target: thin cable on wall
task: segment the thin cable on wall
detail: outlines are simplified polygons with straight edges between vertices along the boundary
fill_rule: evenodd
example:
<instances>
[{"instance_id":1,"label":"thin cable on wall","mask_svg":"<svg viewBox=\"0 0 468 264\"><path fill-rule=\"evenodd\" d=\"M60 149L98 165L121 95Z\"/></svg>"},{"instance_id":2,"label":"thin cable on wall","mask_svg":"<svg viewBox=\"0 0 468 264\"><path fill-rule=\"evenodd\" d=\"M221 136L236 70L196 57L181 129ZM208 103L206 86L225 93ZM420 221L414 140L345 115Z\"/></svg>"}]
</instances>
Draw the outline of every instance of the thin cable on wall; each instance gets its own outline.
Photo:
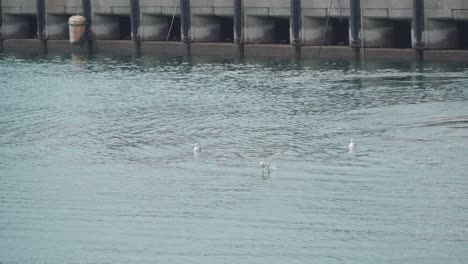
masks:
<instances>
[{"instance_id":1,"label":"thin cable on wall","mask_svg":"<svg viewBox=\"0 0 468 264\"><path fill-rule=\"evenodd\" d=\"M325 27L322 33L322 35L320 44L317 56L317 58L320 58L321 51L323 44L326 33L327 29L328 31L328 26L330 17L331 9L333 2L333 0L330 0L329 9L328 7L327 13L327 17Z\"/></svg>"},{"instance_id":2,"label":"thin cable on wall","mask_svg":"<svg viewBox=\"0 0 468 264\"><path fill-rule=\"evenodd\" d=\"M176 13L178 6L178 0L174 9L174 10L171 22L167 36L166 41L168 41L172 30L173 25L175 18Z\"/></svg>"}]
</instances>

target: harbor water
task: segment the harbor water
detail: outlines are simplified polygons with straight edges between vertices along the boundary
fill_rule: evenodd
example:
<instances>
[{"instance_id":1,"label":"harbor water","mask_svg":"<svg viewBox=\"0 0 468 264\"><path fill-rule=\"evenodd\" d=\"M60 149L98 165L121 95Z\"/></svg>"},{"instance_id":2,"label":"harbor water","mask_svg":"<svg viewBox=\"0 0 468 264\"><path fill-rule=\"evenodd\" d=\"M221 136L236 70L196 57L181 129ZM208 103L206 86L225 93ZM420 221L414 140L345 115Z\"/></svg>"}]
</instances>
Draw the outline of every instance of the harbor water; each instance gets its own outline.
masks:
<instances>
[{"instance_id":1,"label":"harbor water","mask_svg":"<svg viewBox=\"0 0 468 264\"><path fill-rule=\"evenodd\" d=\"M168 58L64 55L33 56L8 54L0 56L0 264L59 263L327 263L373 264L378 263L466 263L468 255L468 64L415 64L391 62L305 61L270 59ZM202 146L201 155L194 156L192 149L195 142ZM261 171L260 161L268 161L271 171ZM352 137L357 146L352 152L347 148Z\"/></svg>"}]
</instances>

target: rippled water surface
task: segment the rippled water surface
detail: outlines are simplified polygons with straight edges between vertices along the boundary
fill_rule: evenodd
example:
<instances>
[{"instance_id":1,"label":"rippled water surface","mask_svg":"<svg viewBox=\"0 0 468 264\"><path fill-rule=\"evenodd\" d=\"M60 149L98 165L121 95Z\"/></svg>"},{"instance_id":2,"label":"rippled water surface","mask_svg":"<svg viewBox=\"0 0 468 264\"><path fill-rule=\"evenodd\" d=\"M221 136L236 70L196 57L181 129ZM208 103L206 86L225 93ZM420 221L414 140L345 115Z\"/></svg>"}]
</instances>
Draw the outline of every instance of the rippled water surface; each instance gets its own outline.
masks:
<instances>
[{"instance_id":1,"label":"rippled water surface","mask_svg":"<svg viewBox=\"0 0 468 264\"><path fill-rule=\"evenodd\" d=\"M466 263L468 256L468 65L416 65L395 63L301 62L274 60L250 60L162 58L94 57L69 56L28 57L17 55L0 55L0 263L261 263ZM262 173L259 162L275 154L270 173ZM202 145L202 155L194 157L191 149L196 141ZM357 144L355 151L349 152L347 146L352 137Z\"/></svg>"}]
</instances>

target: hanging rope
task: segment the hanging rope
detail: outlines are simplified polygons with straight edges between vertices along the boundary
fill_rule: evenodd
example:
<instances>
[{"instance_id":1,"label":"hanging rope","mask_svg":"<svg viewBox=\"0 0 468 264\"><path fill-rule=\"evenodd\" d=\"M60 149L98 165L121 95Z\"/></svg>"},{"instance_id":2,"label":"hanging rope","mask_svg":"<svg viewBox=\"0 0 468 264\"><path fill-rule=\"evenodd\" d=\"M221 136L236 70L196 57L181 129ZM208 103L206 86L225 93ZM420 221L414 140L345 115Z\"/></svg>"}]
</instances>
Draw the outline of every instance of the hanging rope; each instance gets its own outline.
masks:
<instances>
[{"instance_id":1,"label":"hanging rope","mask_svg":"<svg viewBox=\"0 0 468 264\"><path fill-rule=\"evenodd\" d=\"M327 15L326 24L324 29L322 33L321 41L318 52L317 57L318 58L320 58L321 51L323 44L326 32L327 31L329 22L331 9L333 2L333 0L330 0L330 2L329 7L327 11Z\"/></svg>"},{"instance_id":2,"label":"hanging rope","mask_svg":"<svg viewBox=\"0 0 468 264\"><path fill-rule=\"evenodd\" d=\"M176 1L176 6L175 6L173 14L172 19L169 30L167 36L166 41L168 41L172 30L173 25L175 18L176 13L178 6L178 1Z\"/></svg>"}]
</instances>

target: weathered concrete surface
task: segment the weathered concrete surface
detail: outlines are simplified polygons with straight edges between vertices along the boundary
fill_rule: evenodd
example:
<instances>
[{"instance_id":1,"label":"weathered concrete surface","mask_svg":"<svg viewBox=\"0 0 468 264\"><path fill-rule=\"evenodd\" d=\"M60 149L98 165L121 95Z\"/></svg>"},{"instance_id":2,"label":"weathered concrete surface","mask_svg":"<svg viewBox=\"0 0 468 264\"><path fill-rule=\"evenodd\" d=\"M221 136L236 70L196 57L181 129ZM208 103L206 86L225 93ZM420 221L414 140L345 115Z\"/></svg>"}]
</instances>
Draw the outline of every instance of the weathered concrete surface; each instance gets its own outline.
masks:
<instances>
[{"instance_id":1,"label":"weathered concrete surface","mask_svg":"<svg viewBox=\"0 0 468 264\"><path fill-rule=\"evenodd\" d=\"M184 43L180 42L166 42L148 41L146 42L142 42L141 45L141 53L144 55L185 55L186 53L186 49Z\"/></svg>"},{"instance_id":2,"label":"weathered concrete surface","mask_svg":"<svg viewBox=\"0 0 468 264\"><path fill-rule=\"evenodd\" d=\"M234 1L230 0L190 0L191 8L192 15L215 16L233 16L234 12Z\"/></svg>"},{"instance_id":3,"label":"weathered concrete surface","mask_svg":"<svg viewBox=\"0 0 468 264\"><path fill-rule=\"evenodd\" d=\"M35 15L27 15L7 14L3 14L3 33L5 38L14 39L35 38L37 30L35 27Z\"/></svg>"},{"instance_id":4,"label":"weathered concrete surface","mask_svg":"<svg viewBox=\"0 0 468 264\"><path fill-rule=\"evenodd\" d=\"M456 61L460 62L464 62L468 61L468 50L426 50L424 54L424 60L427 61L440 61L445 62L443 61L452 62Z\"/></svg>"},{"instance_id":5,"label":"weathered concrete surface","mask_svg":"<svg viewBox=\"0 0 468 264\"><path fill-rule=\"evenodd\" d=\"M309 17L304 17L302 21L303 28L302 31L302 39L303 45L317 46L321 45L322 39L323 36L323 44L325 45L330 44L332 27L330 23L327 26L326 18Z\"/></svg>"},{"instance_id":6,"label":"weathered concrete surface","mask_svg":"<svg viewBox=\"0 0 468 264\"><path fill-rule=\"evenodd\" d=\"M66 15L74 15L82 12L82 0L45 0L47 14Z\"/></svg>"},{"instance_id":7,"label":"weathered concrete surface","mask_svg":"<svg viewBox=\"0 0 468 264\"><path fill-rule=\"evenodd\" d=\"M191 30L191 35L192 41L197 42L221 42L221 25L220 20L213 16L209 16L193 15L191 21L192 21Z\"/></svg>"},{"instance_id":8,"label":"weathered concrete surface","mask_svg":"<svg viewBox=\"0 0 468 264\"><path fill-rule=\"evenodd\" d=\"M367 61L367 59L374 60L383 60L408 61L415 61L416 59L416 54L414 50L412 49L396 49L376 48L366 48L364 51L364 56Z\"/></svg>"},{"instance_id":9,"label":"weathered concrete surface","mask_svg":"<svg viewBox=\"0 0 468 264\"><path fill-rule=\"evenodd\" d=\"M458 48L459 38L459 34L456 22L454 20L432 19L426 19L425 26L426 24L425 35L425 48L430 49L453 49Z\"/></svg>"},{"instance_id":10,"label":"weathered concrete surface","mask_svg":"<svg viewBox=\"0 0 468 264\"><path fill-rule=\"evenodd\" d=\"M99 40L116 40L120 39L120 29L119 16L130 16L130 1L126 0L91 0L92 24L92 34L94 39Z\"/></svg>"},{"instance_id":11,"label":"weathered concrete surface","mask_svg":"<svg viewBox=\"0 0 468 264\"><path fill-rule=\"evenodd\" d=\"M328 14L332 17L341 17L345 18L350 16L350 0L334 0L330 8L330 1L326 0L325 1L315 0L309 1L305 0L301 2L303 16L307 18L307 17L314 18L326 18Z\"/></svg>"},{"instance_id":12,"label":"weathered concrete surface","mask_svg":"<svg viewBox=\"0 0 468 264\"><path fill-rule=\"evenodd\" d=\"M101 53L122 54L127 55L131 55L136 53L135 44L133 41L113 40L100 40L98 41L94 41L93 44L93 50L96 52Z\"/></svg>"},{"instance_id":13,"label":"weathered concrete surface","mask_svg":"<svg viewBox=\"0 0 468 264\"><path fill-rule=\"evenodd\" d=\"M68 53L72 51L72 47L68 40L48 40L47 44L49 53Z\"/></svg>"},{"instance_id":14,"label":"weathered concrete surface","mask_svg":"<svg viewBox=\"0 0 468 264\"><path fill-rule=\"evenodd\" d=\"M93 38L97 40L115 40L120 38L120 30L119 17L114 15L99 15L95 14L93 18L93 24L92 28Z\"/></svg>"},{"instance_id":15,"label":"weathered concrete surface","mask_svg":"<svg viewBox=\"0 0 468 264\"><path fill-rule=\"evenodd\" d=\"M289 18L291 13L290 4L290 0L274 0L270 1L266 0L244 0L244 38L245 43L254 44L263 44L274 43L276 39L275 32L275 25L274 18Z\"/></svg>"},{"instance_id":16,"label":"weathered concrete surface","mask_svg":"<svg viewBox=\"0 0 468 264\"><path fill-rule=\"evenodd\" d=\"M321 49L320 54L320 58L325 59L329 58L333 58L352 59L353 57L353 53L351 48L344 46L345 47L335 46L323 46ZM305 59L316 59L318 55L319 49L319 47L315 46L306 46L301 48L301 57Z\"/></svg>"},{"instance_id":17,"label":"weathered concrete surface","mask_svg":"<svg viewBox=\"0 0 468 264\"><path fill-rule=\"evenodd\" d=\"M41 51L41 44L39 40L37 39L5 39L4 42L4 51L7 52L19 52L36 53L40 53Z\"/></svg>"},{"instance_id":18,"label":"weathered concrete surface","mask_svg":"<svg viewBox=\"0 0 468 264\"><path fill-rule=\"evenodd\" d=\"M151 15L168 16L172 17L174 13L178 16L180 16L180 0L140 0L140 12L142 16L150 14Z\"/></svg>"},{"instance_id":19,"label":"weathered concrete surface","mask_svg":"<svg viewBox=\"0 0 468 264\"><path fill-rule=\"evenodd\" d=\"M243 39L245 43L252 44L261 44L270 43L274 42L275 38L275 25L273 20L267 17L253 16L247 16L245 19L244 35Z\"/></svg>"},{"instance_id":20,"label":"weathered concrete surface","mask_svg":"<svg viewBox=\"0 0 468 264\"><path fill-rule=\"evenodd\" d=\"M391 48L393 45L394 33L394 29L391 21L387 19L380 19L364 18L363 25L364 23L364 28L361 32L361 36L364 40L364 46L374 48Z\"/></svg>"},{"instance_id":21,"label":"weathered concrete surface","mask_svg":"<svg viewBox=\"0 0 468 264\"><path fill-rule=\"evenodd\" d=\"M140 28L141 36L142 40L155 41L166 41L168 33L173 17L177 17L180 18L180 8L179 4L180 0L175 0L171 1L165 0L140 0L140 15L141 23Z\"/></svg>"},{"instance_id":22,"label":"weathered concrete surface","mask_svg":"<svg viewBox=\"0 0 468 264\"><path fill-rule=\"evenodd\" d=\"M391 19L412 19L412 5L413 5L412 1L390 0L368 0L360 2L363 9L363 13L364 17L370 18Z\"/></svg>"},{"instance_id":23,"label":"weathered concrete surface","mask_svg":"<svg viewBox=\"0 0 468 264\"><path fill-rule=\"evenodd\" d=\"M192 56L193 55L213 55L221 57L236 57L240 56L238 47L236 44L228 43L193 43L191 47Z\"/></svg>"},{"instance_id":24,"label":"weathered concrete surface","mask_svg":"<svg viewBox=\"0 0 468 264\"><path fill-rule=\"evenodd\" d=\"M244 56L249 57L288 57L292 58L295 57L295 52L294 47L293 47L289 45L273 45L263 44L261 45L245 45L244 50Z\"/></svg>"},{"instance_id":25,"label":"weathered concrete surface","mask_svg":"<svg viewBox=\"0 0 468 264\"><path fill-rule=\"evenodd\" d=\"M464 0L425 0L425 12L426 18L430 19L434 18L435 19L459 19L468 20L468 15L465 10L468 9L468 1ZM464 11L466 12L459 12Z\"/></svg>"},{"instance_id":26,"label":"weathered concrete surface","mask_svg":"<svg viewBox=\"0 0 468 264\"><path fill-rule=\"evenodd\" d=\"M31 15L36 14L36 1L34 0L2 0L2 10L4 14L10 14L27 15L27 14Z\"/></svg>"},{"instance_id":27,"label":"weathered concrete surface","mask_svg":"<svg viewBox=\"0 0 468 264\"><path fill-rule=\"evenodd\" d=\"M141 26L140 31L142 40L149 41L161 41L166 40L170 26L171 22L171 18L166 16L146 14L141 16Z\"/></svg>"},{"instance_id":28,"label":"weathered concrete surface","mask_svg":"<svg viewBox=\"0 0 468 264\"><path fill-rule=\"evenodd\" d=\"M191 8L191 37L193 42L224 42L222 28L222 18L229 18L233 19L234 13L234 1L206 0L190 0ZM234 40L234 32L231 37L229 35L229 39Z\"/></svg>"},{"instance_id":29,"label":"weathered concrete surface","mask_svg":"<svg viewBox=\"0 0 468 264\"><path fill-rule=\"evenodd\" d=\"M46 34L48 39L68 39L69 37L69 31L68 22L69 16L65 15L54 15L50 14L46 16Z\"/></svg>"},{"instance_id":30,"label":"weathered concrete surface","mask_svg":"<svg viewBox=\"0 0 468 264\"><path fill-rule=\"evenodd\" d=\"M290 0L244 0L244 12L246 16L262 16L283 17L289 17L291 12L290 9Z\"/></svg>"},{"instance_id":31,"label":"weathered concrete surface","mask_svg":"<svg viewBox=\"0 0 468 264\"><path fill-rule=\"evenodd\" d=\"M91 3L91 9L93 14L96 15L96 14L101 15L105 14L110 15L130 15L130 1L128 0L92 0Z\"/></svg>"},{"instance_id":32,"label":"weathered concrete surface","mask_svg":"<svg viewBox=\"0 0 468 264\"><path fill-rule=\"evenodd\" d=\"M397 19L395 20L402 19L412 19L413 15L413 1L389 0L388 1L388 6L389 10L388 15L389 19Z\"/></svg>"}]
</instances>

